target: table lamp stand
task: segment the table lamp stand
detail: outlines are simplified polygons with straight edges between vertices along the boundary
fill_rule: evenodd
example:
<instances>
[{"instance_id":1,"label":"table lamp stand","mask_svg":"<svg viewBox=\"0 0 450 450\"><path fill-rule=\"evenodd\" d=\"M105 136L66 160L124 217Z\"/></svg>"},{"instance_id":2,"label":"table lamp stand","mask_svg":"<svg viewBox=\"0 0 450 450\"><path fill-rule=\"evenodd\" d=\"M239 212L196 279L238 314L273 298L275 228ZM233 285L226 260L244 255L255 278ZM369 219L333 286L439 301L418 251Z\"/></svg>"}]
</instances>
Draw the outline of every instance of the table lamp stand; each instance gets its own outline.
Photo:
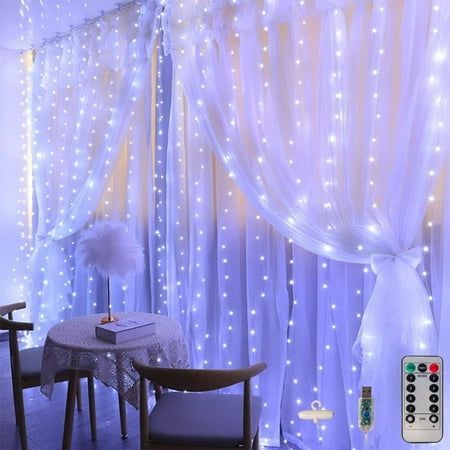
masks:
<instances>
[{"instance_id":1,"label":"table lamp stand","mask_svg":"<svg viewBox=\"0 0 450 450\"><path fill-rule=\"evenodd\" d=\"M107 313L108 315L102 318L101 321L102 324L114 322L118 320L117 318L112 316L111 313L111 306L110 287L110 278L108 275L107 282Z\"/></svg>"}]
</instances>

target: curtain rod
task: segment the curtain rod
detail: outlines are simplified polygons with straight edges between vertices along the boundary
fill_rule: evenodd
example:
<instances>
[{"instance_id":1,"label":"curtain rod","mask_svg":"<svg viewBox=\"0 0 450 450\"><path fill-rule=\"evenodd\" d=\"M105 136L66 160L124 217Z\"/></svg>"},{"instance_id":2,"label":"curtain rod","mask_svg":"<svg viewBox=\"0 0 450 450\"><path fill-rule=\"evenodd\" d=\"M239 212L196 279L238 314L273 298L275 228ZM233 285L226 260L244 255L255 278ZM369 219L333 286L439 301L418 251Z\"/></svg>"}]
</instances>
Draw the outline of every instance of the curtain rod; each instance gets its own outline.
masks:
<instances>
[{"instance_id":1,"label":"curtain rod","mask_svg":"<svg viewBox=\"0 0 450 450\"><path fill-rule=\"evenodd\" d=\"M5 51L16 54L22 54L23 50L20 50L12 49L0 46L0 51Z\"/></svg>"},{"instance_id":2,"label":"curtain rod","mask_svg":"<svg viewBox=\"0 0 450 450\"><path fill-rule=\"evenodd\" d=\"M20 50L19 53L21 54L28 51L34 51L54 42L58 40L66 37L76 31L93 24L105 17L112 15L122 10L137 4L141 3L141 0L132 0L125 3L118 3L116 8L100 14L90 19L85 19L84 23L75 26L71 26L70 30L60 33L56 33L56 35L48 39L44 39L42 43L38 45L33 45L29 48L24 50Z\"/></svg>"}]
</instances>

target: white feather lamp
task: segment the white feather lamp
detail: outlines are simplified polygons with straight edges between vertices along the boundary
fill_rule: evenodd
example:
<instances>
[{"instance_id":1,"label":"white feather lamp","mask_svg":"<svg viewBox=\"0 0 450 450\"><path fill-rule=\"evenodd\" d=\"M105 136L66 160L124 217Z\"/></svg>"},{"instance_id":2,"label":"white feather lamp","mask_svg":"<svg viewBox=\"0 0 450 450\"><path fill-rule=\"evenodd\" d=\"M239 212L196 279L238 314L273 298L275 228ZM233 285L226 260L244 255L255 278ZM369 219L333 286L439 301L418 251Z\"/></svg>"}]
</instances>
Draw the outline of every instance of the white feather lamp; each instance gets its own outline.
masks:
<instances>
[{"instance_id":1,"label":"white feather lamp","mask_svg":"<svg viewBox=\"0 0 450 450\"><path fill-rule=\"evenodd\" d=\"M127 230L125 224L121 222L107 221L98 221L90 229L84 232L77 246L76 255L85 266L93 266L101 276L107 280L107 292L108 316L102 319L102 323L112 322L118 319L111 317L110 284L110 276L116 275L122 278L131 273L137 273L143 270L144 266L144 256L142 247L136 240Z\"/></svg>"}]
</instances>

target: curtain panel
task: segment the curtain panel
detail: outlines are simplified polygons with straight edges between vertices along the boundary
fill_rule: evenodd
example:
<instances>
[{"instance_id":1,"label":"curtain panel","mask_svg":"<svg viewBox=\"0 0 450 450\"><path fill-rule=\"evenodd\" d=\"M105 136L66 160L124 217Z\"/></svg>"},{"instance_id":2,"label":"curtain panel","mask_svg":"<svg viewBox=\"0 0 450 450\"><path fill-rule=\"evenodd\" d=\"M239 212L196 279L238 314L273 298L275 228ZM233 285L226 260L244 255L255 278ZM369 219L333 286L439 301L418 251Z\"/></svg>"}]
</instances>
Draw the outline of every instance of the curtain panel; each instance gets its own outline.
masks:
<instances>
[{"instance_id":1,"label":"curtain panel","mask_svg":"<svg viewBox=\"0 0 450 450\"><path fill-rule=\"evenodd\" d=\"M162 193L166 189L165 232L158 228L165 244L158 248L158 259L166 262L166 293L168 312L182 323L190 343L191 364L196 367L239 367L258 360L267 360L268 368L256 382L254 388L264 399L261 433L262 444L276 446L286 441L289 448L343 450L364 448L364 437L357 427L360 367L351 350L360 328L362 315L374 286L375 277L369 265L344 263L313 255L285 238L265 221L260 213L251 205L223 165L212 155L213 147L200 121L184 96L180 80L174 77L167 153L161 152L156 161L156 180L166 179L165 187L159 184ZM439 240L449 232L439 226L442 216L441 205L437 203L431 217L439 223L424 230L424 256L419 270L436 317L445 313L439 286L446 281L441 275L440 254L446 252ZM297 417L298 410L309 409L312 401L317 399L335 411L335 418L319 427ZM161 212L158 208L157 220L161 223ZM449 329L443 326L440 335ZM444 345L440 354L446 355ZM165 96L170 92L166 85Z\"/></svg>"},{"instance_id":2,"label":"curtain panel","mask_svg":"<svg viewBox=\"0 0 450 450\"><path fill-rule=\"evenodd\" d=\"M400 358L406 354L428 354L437 352L436 328L427 293L417 269L423 257L422 227L427 209L436 200L435 181L443 166L443 155L448 144L448 101L449 62L448 55L450 4L443 2L267 2L194 1L185 6L170 2L165 15L166 41L192 109L229 174L264 217L287 237L316 254L339 261L369 263L377 276L371 298L366 307L354 348L355 355L362 363L361 385L371 385L377 393L378 426L369 436L368 446L381 449L403 448L407 446L391 423L400 423L400 384L388 382L392 376L400 380Z\"/></svg>"},{"instance_id":3,"label":"curtain panel","mask_svg":"<svg viewBox=\"0 0 450 450\"><path fill-rule=\"evenodd\" d=\"M45 45L36 51L32 79L33 142L32 147L34 189L38 211L35 247L30 259L31 298L35 299L32 306L32 320L41 322L40 331L45 331L44 323L48 320L55 322L63 311L73 307L73 264L60 241L71 236L82 228L92 218L116 163L125 138L133 123L137 101L148 85L150 58L155 37L158 9L154 3L124 9L120 15L105 16L93 25L76 30L66 37Z\"/></svg>"}]
</instances>

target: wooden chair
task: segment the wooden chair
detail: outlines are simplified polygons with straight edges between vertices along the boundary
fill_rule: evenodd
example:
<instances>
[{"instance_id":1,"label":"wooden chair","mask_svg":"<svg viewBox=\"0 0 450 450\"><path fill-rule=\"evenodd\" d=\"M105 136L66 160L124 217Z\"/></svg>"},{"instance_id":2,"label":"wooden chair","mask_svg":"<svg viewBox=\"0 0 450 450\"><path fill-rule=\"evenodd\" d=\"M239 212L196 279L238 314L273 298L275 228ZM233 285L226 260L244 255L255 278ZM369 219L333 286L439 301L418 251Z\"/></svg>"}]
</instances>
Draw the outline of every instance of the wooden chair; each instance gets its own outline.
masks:
<instances>
[{"instance_id":1,"label":"wooden chair","mask_svg":"<svg viewBox=\"0 0 450 450\"><path fill-rule=\"evenodd\" d=\"M262 398L251 395L251 378L266 369L266 363L262 362L249 367L235 370L207 370L160 368L151 367L136 360L132 363L140 375L140 423L141 449L192 450L197 449L220 450L242 448L248 450L257 450L259 446L258 430L262 404ZM202 391L212 391L236 384L244 381L244 395L212 393L198 393ZM147 380L152 381L155 392L156 404L148 416L147 394ZM163 392L167 389L187 392Z\"/></svg>"},{"instance_id":2,"label":"wooden chair","mask_svg":"<svg viewBox=\"0 0 450 450\"><path fill-rule=\"evenodd\" d=\"M31 331L34 327L33 323L21 322L13 321L13 311L25 308L26 304L23 302L0 306L0 329L9 331L9 337L10 359L14 404L16 423L19 428L21 446L23 450L27 450L27 439L23 395L23 390L29 388L40 386L41 368L43 347L30 348L22 350L19 350L17 335L18 331ZM92 440L96 440L95 398L94 395L94 384L92 374L86 371L80 371L80 377L87 377L89 402L91 433ZM68 381L70 374L69 370L58 374L54 382ZM80 387L78 384L77 401L78 410L81 410L81 402ZM8 314L8 319L1 316Z\"/></svg>"}]
</instances>

